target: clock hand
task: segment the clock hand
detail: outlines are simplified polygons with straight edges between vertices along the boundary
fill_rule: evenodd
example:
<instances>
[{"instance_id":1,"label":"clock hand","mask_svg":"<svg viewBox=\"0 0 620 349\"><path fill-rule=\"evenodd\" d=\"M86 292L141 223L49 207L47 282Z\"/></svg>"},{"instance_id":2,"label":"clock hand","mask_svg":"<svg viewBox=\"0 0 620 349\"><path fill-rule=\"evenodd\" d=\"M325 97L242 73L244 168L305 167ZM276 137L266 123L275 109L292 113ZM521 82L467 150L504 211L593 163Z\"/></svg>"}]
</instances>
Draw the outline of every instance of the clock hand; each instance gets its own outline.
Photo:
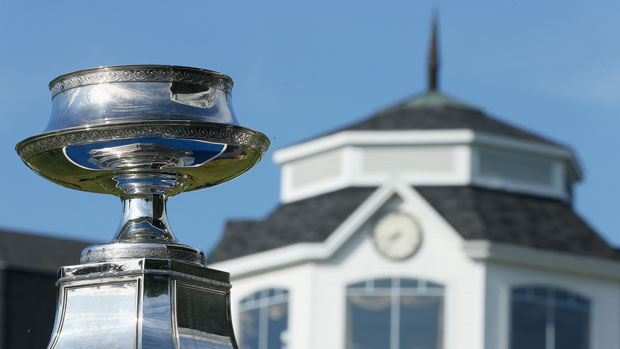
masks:
<instances>
[{"instance_id":1,"label":"clock hand","mask_svg":"<svg viewBox=\"0 0 620 349\"><path fill-rule=\"evenodd\" d=\"M402 234L402 231L399 230L394 233L390 235L388 241L393 242L399 239Z\"/></svg>"}]
</instances>

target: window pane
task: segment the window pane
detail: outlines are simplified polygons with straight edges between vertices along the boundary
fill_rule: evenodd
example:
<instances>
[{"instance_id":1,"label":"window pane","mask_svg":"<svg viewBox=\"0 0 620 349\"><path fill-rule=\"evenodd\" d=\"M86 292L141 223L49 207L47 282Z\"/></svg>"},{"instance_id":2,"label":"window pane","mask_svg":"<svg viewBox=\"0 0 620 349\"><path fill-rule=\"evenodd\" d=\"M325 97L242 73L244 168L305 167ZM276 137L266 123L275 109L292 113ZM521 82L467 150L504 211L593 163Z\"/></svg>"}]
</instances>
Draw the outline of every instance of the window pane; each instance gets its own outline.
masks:
<instances>
[{"instance_id":1,"label":"window pane","mask_svg":"<svg viewBox=\"0 0 620 349\"><path fill-rule=\"evenodd\" d=\"M418 281L413 279L401 279L400 282L401 288L408 288L417 289L418 285Z\"/></svg>"},{"instance_id":2,"label":"window pane","mask_svg":"<svg viewBox=\"0 0 620 349\"><path fill-rule=\"evenodd\" d=\"M261 290L241 300L240 305L240 347L244 349L278 349L287 347L288 309L288 290L275 288Z\"/></svg>"},{"instance_id":3,"label":"window pane","mask_svg":"<svg viewBox=\"0 0 620 349\"><path fill-rule=\"evenodd\" d=\"M511 349L545 349L546 319L546 308L544 304L538 304L516 301L512 301L512 308L511 331Z\"/></svg>"},{"instance_id":4,"label":"window pane","mask_svg":"<svg viewBox=\"0 0 620 349\"><path fill-rule=\"evenodd\" d=\"M587 349L589 340L589 312L562 307L556 308L555 322L556 348L569 349Z\"/></svg>"},{"instance_id":5,"label":"window pane","mask_svg":"<svg viewBox=\"0 0 620 349\"><path fill-rule=\"evenodd\" d=\"M354 288L365 288L366 286L366 282L364 281L362 282L361 282L349 285L347 288L349 289Z\"/></svg>"},{"instance_id":6,"label":"window pane","mask_svg":"<svg viewBox=\"0 0 620 349\"><path fill-rule=\"evenodd\" d=\"M241 312L240 316L241 328L241 348L246 349L258 349L259 343L259 309L255 309L249 311Z\"/></svg>"},{"instance_id":7,"label":"window pane","mask_svg":"<svg viewBox=\"0 0 620 349\"><path fill-rule=\"evenodd\" d=\"M392 279L379 279L374 281L374 287L377 288L391 288L392 286Z\"/></svg>"},{"instance_id":8,"label":"window pane","mask_svg":"<svg viewBox=\"0 0 620 349\"><path fill-rule=\"evenodd\" d=\"M270 349L274 349L287 348L287 335L288 313L288 303L280 303L282 304L273 305L268 308L268 342L267 347Z\"/></svg>"},{"instance_id":9,"label":"window pane","mask_svg":"<svg viewBox=\"0 0 620 349\"><path fill-rule=\"evenodd\" d=\"M532 296L536 302L545 302L551 297L552 291L552 290L546 287L533 287L531 290Z\"/></svg>"},{"instance_id":10,"label":"window pane","mask_svg":"<svg viewBox=\"0 0 620 349\"><path fill-rule=\"evenodd\" d=\"M426 284L426 288L429 289L443 289L443 286L439 284L431 282L427 282Z\"/></svg>"},{"instance_id":11,"label":"window pane","mask_svg":"<svg viewBox=\"0 0 620 349\"><path fill-rule=\"evenodd\" d=\"M348 349L367 349L390 348L390 319L391 297L369 296L348 296L347 346Z\"/></svg>"},{"instance_id":12,"label":"window pane","mask_svg":"<svg viewBox=\"0 0 620 349\"><path fill-rule=\"evenodd\" d=\"M431 349L441 349L442 318L442 299L438 297L421 297L401 296L400 319L400 348Z\"/></svg>"}]
</instances>

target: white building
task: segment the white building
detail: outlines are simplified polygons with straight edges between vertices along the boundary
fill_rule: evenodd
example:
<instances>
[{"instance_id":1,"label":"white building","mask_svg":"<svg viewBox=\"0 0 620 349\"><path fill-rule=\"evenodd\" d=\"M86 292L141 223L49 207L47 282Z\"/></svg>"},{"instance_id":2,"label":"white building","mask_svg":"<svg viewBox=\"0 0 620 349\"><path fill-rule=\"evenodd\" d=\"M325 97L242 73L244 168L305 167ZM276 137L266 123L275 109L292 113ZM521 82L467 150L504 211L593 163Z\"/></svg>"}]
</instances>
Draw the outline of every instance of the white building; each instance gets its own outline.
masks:
<instances>
[{"instance_id":1,"label":"white building","mask_svg":"<svg viewBox=\"0 0 620 349\"><path fill-rule=\"evenodd\" d=\"M572 152L566 147L487 116L482 111L435 91L435 49L431 52L430 90L340 130L275 152L274 159L282 168L281 205L262 221L229 221L223 238L211 257L213 268L230 271L233 287L231 307L241 349L398 349L479 349L620 349L620 252L609 245L571 209L572 186L581 179L581 170Z\"/></svg>"}]
</instances>

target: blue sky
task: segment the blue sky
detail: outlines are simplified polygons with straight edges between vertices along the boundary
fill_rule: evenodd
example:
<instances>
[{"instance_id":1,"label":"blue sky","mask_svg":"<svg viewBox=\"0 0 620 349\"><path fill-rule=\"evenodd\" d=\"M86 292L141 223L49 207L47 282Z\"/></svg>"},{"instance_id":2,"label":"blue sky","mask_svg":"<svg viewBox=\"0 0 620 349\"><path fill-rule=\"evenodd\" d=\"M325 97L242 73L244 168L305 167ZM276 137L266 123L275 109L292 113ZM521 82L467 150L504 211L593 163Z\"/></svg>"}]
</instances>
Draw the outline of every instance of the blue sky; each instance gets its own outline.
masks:
<instances>
[{"instance_id":1,"label":"blue sky","mask_svg":"<svg viewBox=\"0 0 620 349\"><path fill-rule=\"evenodd\" d=\"M47 182L26 168L13 150L18 141L41 132L46 126L51 105L47 83L56 76L72 71L102 65L133 64L168 64L194 66L224 72L235 80L233 95L237 115L242 125L267 133L273 145L261 163L240 178L217 187L176 196L169 200L169 220L179 240L207 250L218 240L226 219L263 217L279 204L279 170L271 159L272 151L352 122L424 89L430 17L434 6L439 10L441 59L440 90L483 108L489 114L571 146L577 153L586 177L576 189L575 209L610 242L620 246L619 218L620 162L616 155L620 149L620 20L620 1L605 1L338 1L295 2L291 1L90 1L0 0L0 111L3 123L0 133L1 178L3 198L0 202L0 228L103 242L111 238L119 220L120 205L116 197L74 191Z\"/></svg>"}]
</instances>

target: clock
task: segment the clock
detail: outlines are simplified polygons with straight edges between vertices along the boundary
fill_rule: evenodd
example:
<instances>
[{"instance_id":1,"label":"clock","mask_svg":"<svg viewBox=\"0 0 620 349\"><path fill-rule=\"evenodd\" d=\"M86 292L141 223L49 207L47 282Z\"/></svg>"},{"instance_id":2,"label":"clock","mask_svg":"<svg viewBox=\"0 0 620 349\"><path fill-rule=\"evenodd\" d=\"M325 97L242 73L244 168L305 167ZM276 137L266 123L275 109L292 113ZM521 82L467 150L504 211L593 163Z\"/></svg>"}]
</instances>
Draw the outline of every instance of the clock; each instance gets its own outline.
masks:
<instances>
[{"instance_id":1,"label":"clock","mask_svg":"<svg viewBox=\"0 0 620 349\"><path fill-rule=\"evenodd\" d=\"M379 252L388 258L400 260L405 259L413 255L421 244L422 236L420 227L412 217L403 212L389 212L378 219L374 226L372 234L375 245Z\"/></svg>"}]
</instances>

